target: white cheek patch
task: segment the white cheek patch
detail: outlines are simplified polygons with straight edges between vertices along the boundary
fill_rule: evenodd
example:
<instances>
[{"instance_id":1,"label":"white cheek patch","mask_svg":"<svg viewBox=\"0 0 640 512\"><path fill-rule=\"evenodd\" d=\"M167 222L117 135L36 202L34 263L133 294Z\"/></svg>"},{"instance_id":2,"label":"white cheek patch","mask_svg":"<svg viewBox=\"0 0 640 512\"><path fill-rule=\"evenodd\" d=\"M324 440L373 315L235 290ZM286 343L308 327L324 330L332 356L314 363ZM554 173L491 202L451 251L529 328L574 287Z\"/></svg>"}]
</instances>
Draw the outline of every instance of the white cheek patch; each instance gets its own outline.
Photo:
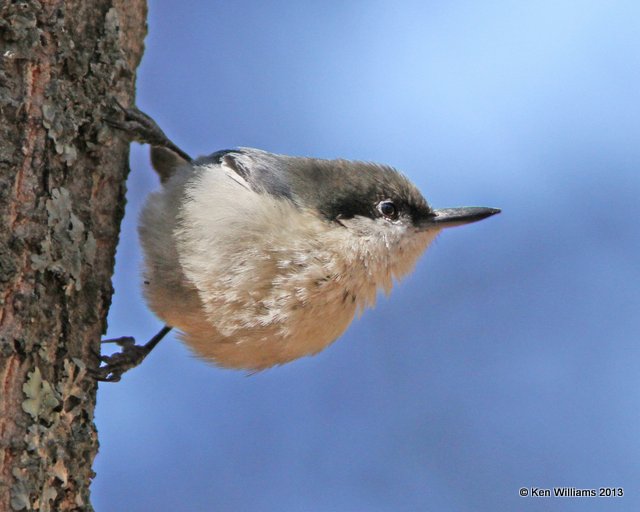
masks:
<instances>
[{"instance_id":1,"label":"white cheek patch","mask_svg":"<svg viewBox=\"0 0 640 512\"><path fill-rule=\"evenodd\" d=\"M364 299L365 305L373 305L375 301L375 289L380 288L388 295L392 288L394 279L399 280L412 271L418 259L437 235L439 230L417 232L412 228L403 223L392 223L382 219L373 219L366 217L356 217L342 221L348 230L350 242L344 250L355 256L357 261L353 267L354 281L358 280L364 292L359 298ZM371 283L371 287L367 288L361 284ZM360 278L356 276L360 267Z\"/></svg>"},{"instance_id":2,"label":"white cheek patch","mask_svg":"<svg viewBox=\"0 0 640 512\"><path fill-rule=\"evenodd\" d=\"M392 273L397 280L401 279L413 270L419 258L439 234L440 230L430 230L416 233L408 233L398 244L394 250L395 254L392 264Z\"/></svg>"}]
</instances>

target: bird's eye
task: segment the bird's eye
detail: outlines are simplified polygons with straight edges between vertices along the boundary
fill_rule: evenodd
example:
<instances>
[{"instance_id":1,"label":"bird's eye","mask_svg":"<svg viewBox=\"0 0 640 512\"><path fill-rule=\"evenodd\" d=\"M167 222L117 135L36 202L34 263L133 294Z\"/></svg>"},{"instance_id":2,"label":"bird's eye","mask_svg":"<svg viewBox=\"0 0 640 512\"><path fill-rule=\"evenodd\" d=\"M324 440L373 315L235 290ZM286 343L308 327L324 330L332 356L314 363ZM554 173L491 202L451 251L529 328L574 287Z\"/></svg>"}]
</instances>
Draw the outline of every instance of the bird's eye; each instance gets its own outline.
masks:
<instances>
[{"instance_id":1,"label":"bird's eye","mask_svg":"<svg viewBox=\"0 0 640 512\"><path fill-rule=\"evenodd\" d=\"M388 200L385 200L378 203L377 208L380 213L386 218L392 220L396 220L398 217L398 209L392 201Z\"/></svg>"}]
</instances>

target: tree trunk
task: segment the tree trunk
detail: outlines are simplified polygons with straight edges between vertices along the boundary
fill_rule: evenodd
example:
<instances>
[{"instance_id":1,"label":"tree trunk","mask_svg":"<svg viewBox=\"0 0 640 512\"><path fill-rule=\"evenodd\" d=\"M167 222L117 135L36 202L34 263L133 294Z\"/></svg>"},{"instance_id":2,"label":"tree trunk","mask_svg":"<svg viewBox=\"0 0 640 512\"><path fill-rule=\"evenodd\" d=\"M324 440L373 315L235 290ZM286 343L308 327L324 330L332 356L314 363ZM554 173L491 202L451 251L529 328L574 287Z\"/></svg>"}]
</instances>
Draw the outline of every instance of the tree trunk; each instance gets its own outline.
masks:
<instances>
[{"instance_id":1,"label":"tree trunk","mask_svg":"<svg viewBox=\"0 0 640 512\"><path fill-rule=\"evenodd\" d=\"M99 445L93 421L97 386L85 369L98 366L99 339L106 328L106 317L112 294L111 277L125 199L125 180L128 173L128 141L106 125L104 119L113 114L116 97L123 105L133 105L136 69L142 55L146 24L146 0L1 0L0 5L0 477L0 511L36 510L45 511L90 510L89 487L93 475L92 466Z\"/></svg>"}]
</instances>

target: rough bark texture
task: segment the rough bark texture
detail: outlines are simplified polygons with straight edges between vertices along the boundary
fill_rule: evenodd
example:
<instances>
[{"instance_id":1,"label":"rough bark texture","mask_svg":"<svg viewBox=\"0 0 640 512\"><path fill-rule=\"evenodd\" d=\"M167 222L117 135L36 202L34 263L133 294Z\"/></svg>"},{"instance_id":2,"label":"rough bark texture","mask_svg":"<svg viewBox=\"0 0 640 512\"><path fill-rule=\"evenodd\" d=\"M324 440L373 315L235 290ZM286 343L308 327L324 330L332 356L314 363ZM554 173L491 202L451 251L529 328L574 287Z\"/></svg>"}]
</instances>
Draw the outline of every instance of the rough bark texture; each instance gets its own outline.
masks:
<instances>
[{"instance_id":1,"label":"rough bark texture","mask_svg":"<svg viewBox=\"0 0 640 512\"><path fill-rule=\"evenodd\" d=\"M124 211L125 181L128 170L128 142L103 122L112 111L115 98L125 105L133 104L136 68L141 58L146 27L146 0L1 0L0 11L0 510L35 510L46 511L91 510L89 487L93 475L92 464L99 444L93 419L97 385L86 373L86 368L96 366L100 338L106 327L106 315L112 296L111 278L120 222Z\"/></svg>"}]
</instances>

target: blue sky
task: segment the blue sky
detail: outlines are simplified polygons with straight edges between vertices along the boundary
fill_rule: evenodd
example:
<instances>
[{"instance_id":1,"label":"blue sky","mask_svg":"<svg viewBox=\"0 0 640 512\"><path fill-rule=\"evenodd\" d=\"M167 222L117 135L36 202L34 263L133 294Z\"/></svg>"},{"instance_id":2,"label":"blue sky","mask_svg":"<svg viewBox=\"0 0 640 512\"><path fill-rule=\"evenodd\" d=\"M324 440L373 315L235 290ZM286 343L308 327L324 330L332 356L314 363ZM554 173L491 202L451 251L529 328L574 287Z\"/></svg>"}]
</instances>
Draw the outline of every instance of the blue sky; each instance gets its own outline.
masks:
<instances>
[{"instance_id":1,"label":"blue sky","mask_svg":"<svg viewBox=\"0 0 640 512\"><path fill-rule=\"evenodd\" d=\"M175 142L194 156L224 148L250 146L287 154L377 161L398 167L413 180L435 207L474 205L502 207L501 216L443 233L409 276L324 352L253 376L213 367L194 358L173 336L118 384L100 384L96 417L101 442L92 497L97 510L207 511L212 510L306 511L527 510L637 510L640 449L640 348L639 339L640 219L640 39L637 34L640 5L632 1L448 2L172 2L150 1L148 46L138 76L138 105L155 118ZM108 336L132 335L143 342L162 326L141 301L136 219L146 194L159 186L148 162L148 148L133 145L127 209L118 252ZM518 489L534 487L624 487L623 498L520 498Z\"/></svg>"}]
</instances>

